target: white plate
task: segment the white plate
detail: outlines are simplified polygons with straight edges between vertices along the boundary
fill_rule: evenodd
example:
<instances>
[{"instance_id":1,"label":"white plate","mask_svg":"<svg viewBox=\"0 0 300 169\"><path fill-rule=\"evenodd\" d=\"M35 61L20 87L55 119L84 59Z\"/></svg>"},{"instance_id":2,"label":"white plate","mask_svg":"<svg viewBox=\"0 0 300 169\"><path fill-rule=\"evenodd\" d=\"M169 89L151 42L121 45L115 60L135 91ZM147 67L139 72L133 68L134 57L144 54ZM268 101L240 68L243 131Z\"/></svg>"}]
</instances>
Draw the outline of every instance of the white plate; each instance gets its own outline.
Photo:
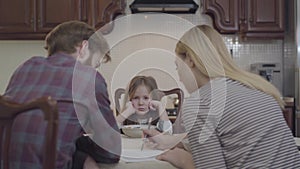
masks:
<instances>
[{"instance_id":1,"label":"white plate","mask_svg":"<svg viewBox=\"0 0 300 169\"><path fill-rule=\"evenodd\" d=\"M140 149L123 149L122 151L121 160L125 161L126 162L136 162L147 161L151 161L155 160L156 156L161 154L164 152L160 150L145 150L141 151Z\"/></svg>"}]
</instances>

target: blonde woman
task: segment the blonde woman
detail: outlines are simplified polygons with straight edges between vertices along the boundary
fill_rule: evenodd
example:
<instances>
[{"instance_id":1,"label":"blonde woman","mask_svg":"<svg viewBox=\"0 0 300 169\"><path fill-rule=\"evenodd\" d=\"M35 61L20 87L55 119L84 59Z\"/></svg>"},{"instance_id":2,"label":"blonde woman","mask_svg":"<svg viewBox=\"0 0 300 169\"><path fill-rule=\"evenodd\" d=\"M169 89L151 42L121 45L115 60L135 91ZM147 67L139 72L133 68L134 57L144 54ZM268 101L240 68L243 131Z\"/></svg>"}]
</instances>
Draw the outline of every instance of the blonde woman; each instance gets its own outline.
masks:
<instances>
[{"instance_id":1,"label":"blonde woman","mask_svg":"<svg viewBox=\"0 0 300 169\"><path fill-rule=\"evenodd\" d=\"M184 102L182 114L191 150L191 153L180 148L174 148L157 157L158 159L170 162L175 166L179 168L189 169L196 168L300 168L300 157L291 132L286 123L282 114L283 102L280 98L280 94L273 85L258 76L242 70L233 62L220 34L210 27L205 25L201 25L193 28L184 34L176 46L176 52L177 56L176 61L177 69L180 79L191 94ZM168 140L171 140L169 136L159 135L150 139L158 145L167 145ZM154 136L156 133L145 131L145 133Z\"/></svg>"}]
</instances>

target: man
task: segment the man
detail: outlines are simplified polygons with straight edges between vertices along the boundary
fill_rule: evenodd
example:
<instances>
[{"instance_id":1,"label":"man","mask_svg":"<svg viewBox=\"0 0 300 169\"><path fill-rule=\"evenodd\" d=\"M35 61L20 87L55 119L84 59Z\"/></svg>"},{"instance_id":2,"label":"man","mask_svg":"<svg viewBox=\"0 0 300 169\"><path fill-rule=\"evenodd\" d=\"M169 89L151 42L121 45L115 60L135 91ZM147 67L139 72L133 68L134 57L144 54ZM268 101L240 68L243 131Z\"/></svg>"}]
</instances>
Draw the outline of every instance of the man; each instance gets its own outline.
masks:
<instances>
[{"instance_id":1,"label":"man","mask_svg":"<svg viewBox=\"0 0 300 169\"><path fill-rule=\"evenodd\" d=\"M99 67L101 62L106 62L110 60L108 53L109 47L103 37L95 32L94 28L85 23L77 21L69 21L59 25L50 32L46 38L46 48L48 51L48 57L33 57L21 65L14 73L11 78L4 95L17 102L25 102L38 97L45 96L50 96L56 100L65 99L74 100L74 102L79 102L88 108L88 114L82 115L85 117L83 121L81 112L76 105L63 103L58 102L59 110L59 123L57 153L56 168L61 169L70 168L74 169L89 168L98 168L95 162L110 163L115 163L119 161L121 150L121 143L119 131L112 111L111 112L105 80L95 68ZM18 116L14 124L11 146L10 168L35 169L41 168L43 159L43 142L45 130L45 124L42 113L35 111ZM82 136L83 131L88 129L83 125L88 123L91 138Z\"/></svg>"}]
</instances>

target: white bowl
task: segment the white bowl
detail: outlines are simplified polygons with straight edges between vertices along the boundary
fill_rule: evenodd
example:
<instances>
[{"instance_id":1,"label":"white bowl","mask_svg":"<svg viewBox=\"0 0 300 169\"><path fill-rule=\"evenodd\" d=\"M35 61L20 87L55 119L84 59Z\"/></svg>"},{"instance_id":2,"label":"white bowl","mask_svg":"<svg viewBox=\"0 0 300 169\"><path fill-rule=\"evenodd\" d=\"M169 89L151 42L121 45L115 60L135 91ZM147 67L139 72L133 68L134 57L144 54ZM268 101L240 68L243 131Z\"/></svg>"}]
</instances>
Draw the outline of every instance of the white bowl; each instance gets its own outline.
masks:
<instances>
[{"instance_id":1,"label":"white bowl","mask_svg":"<svg viewBox=\"0 0 300 169\"><path fill-rule=\"evenodd\" d=\"M148 125L126 125L121 128L124 134L129 137L136 138L141 138L143 134L142 129L147 129L148 127ZM153 129L157 126L151 125L150 128Z\"/></svg>"}]
</instances>

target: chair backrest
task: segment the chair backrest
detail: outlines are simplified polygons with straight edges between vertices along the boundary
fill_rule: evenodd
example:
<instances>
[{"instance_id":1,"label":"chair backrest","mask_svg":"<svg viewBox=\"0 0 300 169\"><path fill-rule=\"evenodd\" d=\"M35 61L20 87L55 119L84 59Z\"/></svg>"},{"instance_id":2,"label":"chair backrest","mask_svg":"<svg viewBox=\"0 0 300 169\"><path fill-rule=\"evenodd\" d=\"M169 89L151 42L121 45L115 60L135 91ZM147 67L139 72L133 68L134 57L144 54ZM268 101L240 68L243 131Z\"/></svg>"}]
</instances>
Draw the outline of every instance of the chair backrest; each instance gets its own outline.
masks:
<instances>
[{"instance_id":1,"label":"chair backrest","mask_svg":"<svg viewBox=\"0 0 300 169\"><path fill-rule=\"evenodd\" d=\"M296 136L296 111L295 98L290 97L288 98L283 98L283 100L284 100L286 104L284 110L282 112L285 119L289 128L291 129L293 136Z\"/></svg>"},{"instance_id":2,"label":"chair backrest","mask_svg":"<svg viewBox=\"0 0 300 169\"><path fill-rule=\"evenodd\" d=\"M158 100L161 100L163 96L172 95L172 94L176 94L178 99L177 114L176 114L178 118L179 113L180 115L182 103L184 98L184 94L182 90L179 88L174 88L170 90L158 90ZM114 98L115 104L116 113L117 115L119 114L121 110L120 101L122 95L125 94L125 89L123 88L118 88L115 92Z\"/></svg>"},{"instance_id":3,"label":"chair backrest","mask_svg":"<svg viewBox=\"0 0 300 169\"><path fill-rule=\"evenodd\" d=\"M26 103L20 104L22 103L17 103L10 101L4 97L0 95L0 127L1 157L0 165L5 169L9 169L9 148L10 144L11 134L12 125L16 116L22 113L26 113L26 111L36 109L41 109L44 114L44 118L47 122L45 143L44 144L44 152L43 169L55 169L56 153L57 134L58 126L58 112L57 108L56 101L50 97L42 97Z\"/></svg>"},{"instance_id":4,"label":"chair backrest","mask_svg":"<svg viewBox=\"0 0 300 169\"><path fill-rule=\"evenodd\" d=\"M122 95L125 94L125 89L123 88L119 88L115 91L114 98L115 105L116 115L118 115L121 111L121 107L120 100Z\"/></svg>"},{"instance_id":5,"label":"chair backrest","mask_svg":"<svg viewBox=\"0 0 300 169\"><path fill-rule=\"evenodd\" d=\"M65 104L72 105L79 121L80 124L83 128L85 133L86 132L90 132L91 126L88 126L90 121L90 115L88 106L83 103L84 102L77 101L73 99L67 98L55 98L56 101L59 108L60 108L61 104Z\"/></svg>"}]
</instances>

